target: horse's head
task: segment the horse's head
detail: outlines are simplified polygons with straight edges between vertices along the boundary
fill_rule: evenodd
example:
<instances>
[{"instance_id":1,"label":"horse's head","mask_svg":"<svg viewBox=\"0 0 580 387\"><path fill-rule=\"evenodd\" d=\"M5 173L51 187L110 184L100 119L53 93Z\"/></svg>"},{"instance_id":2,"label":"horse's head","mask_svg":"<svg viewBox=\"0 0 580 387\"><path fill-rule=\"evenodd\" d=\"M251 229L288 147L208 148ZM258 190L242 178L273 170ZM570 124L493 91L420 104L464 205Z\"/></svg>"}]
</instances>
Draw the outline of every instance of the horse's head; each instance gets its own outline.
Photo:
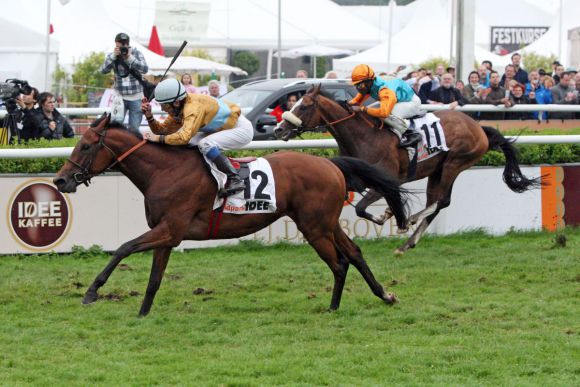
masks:
<instances>
[{"instance_id":1,"label":"horse's head","mask_svg":"<svg viewBox=\"0 0 580 387\"><path fill-rule=\"evenodd\" d=\"M286 141L308 131L316 131L333 124L333 117L336 116L335 111L340 115L345 115L345 110L331 98L324 96L324 92L321 91L321 84L310 88L307 92L294 106L291 110L282 114L283 121L273 130L277 138Z\"/></svg>"},{"instance_id":2,"label":"horse's head","mask_svg":"<svg viewBox=\"0 0 580 387\"><path fill-rule=\"evenodd\" d=\"M99 174L116 163L116 158L115 154L110 147L105 144L105 139L110 122L110 114L105 114L91 124L90 128L83 135L74 148L71 156L59 171L53 181L59 190L65 193L76 192L76 187L81 184L89 185L91 177Z\"/></svg>"}]
</instances>

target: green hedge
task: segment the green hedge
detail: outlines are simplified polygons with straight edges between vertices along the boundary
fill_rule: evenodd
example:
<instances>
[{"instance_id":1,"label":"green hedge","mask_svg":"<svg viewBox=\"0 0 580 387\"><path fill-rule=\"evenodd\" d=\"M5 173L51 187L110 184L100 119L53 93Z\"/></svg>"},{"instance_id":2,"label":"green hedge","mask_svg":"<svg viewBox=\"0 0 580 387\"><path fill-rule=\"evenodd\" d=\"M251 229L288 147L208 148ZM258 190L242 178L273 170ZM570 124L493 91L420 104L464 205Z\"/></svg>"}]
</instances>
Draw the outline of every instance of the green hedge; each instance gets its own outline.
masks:
<instances>
[{"instance_id":1,"label":"green hedge","mask_svg":"<svg viewBox=\"0 0 580 387\"><path fill-rule=\"evenodd\" d=\"M547 164L580 163L580 144L559 144L557 145L524 145L518 146L520 153L521 164ZM42 159L0 159L0 173L26 173L30 174L45 173L56 173L65 162L66 158L44 158ZM64 139L51 141L41 140L14 146L1 146L0 148L39 148L62 147L73 147L78 139ZM482 166L502 166L506 162L501 152L492 151L487 153L477 165ZM325 157L332 157L338 154L338 149L307 149L302 152ZM241 151L229 152L230 156L238 157L251 155L256 156L261 156L274 152L270 150L260 151ZM331 138L323 135L309 135L304 137L310 139L319 138Z\"/></svg>"}]
</instances>

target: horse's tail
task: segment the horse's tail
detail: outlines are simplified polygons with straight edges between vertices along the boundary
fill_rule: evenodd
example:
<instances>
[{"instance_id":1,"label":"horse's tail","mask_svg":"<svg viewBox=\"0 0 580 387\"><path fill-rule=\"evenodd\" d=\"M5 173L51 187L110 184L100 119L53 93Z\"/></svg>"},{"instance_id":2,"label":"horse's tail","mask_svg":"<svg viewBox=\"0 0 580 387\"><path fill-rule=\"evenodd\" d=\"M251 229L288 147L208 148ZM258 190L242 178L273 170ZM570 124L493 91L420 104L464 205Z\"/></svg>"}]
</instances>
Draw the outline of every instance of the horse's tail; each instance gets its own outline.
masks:
<instances>
[{"instance_id":1,"label":"horse's tail","mask_svg":"<svg viewBox=\"0 0 580 387\"><path fill-rule=\"evenodd\" d=\"M495 128L488 126L482 126L483 129L489 141L489 146L488 150L501 150L505 156L506 160L506 164L503 174L503 179L507 186L513 191L517 193L521 193L531 189L537 188L542 185L541 178L534 178L530 179L524 176L520 169L518 159L518 150L511 144L516 140L510 140L506 138Z\"/></svg>"},{"instance_id":2,"label":"horse's tail","mask_svg":"<svg viewBox=\"0 0 580 387\"><path fill-rule=\"evenodd\" d=\"M361 159L350 157L335 157L329 160L334 163L342 172L346 181L347 187L358 192L362 192L367 188L371 188L382 194L386 200L397 222L397 226L401 229L407 229L407 206L409 191L401 187L399 181L385 172Z\"/></svg>"}]
</instances>

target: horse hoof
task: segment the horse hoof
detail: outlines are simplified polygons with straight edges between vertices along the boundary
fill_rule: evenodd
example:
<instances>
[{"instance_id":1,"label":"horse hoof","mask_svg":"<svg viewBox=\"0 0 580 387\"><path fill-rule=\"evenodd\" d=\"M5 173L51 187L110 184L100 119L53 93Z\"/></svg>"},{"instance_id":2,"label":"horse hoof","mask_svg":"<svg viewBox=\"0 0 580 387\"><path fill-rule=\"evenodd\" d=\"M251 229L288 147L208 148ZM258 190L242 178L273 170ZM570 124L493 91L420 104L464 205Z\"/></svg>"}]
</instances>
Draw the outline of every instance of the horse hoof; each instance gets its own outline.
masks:
<instances>
[{"instance_id":1,"label":"horse hoof","mask_svg":"<svg viewBox=\"0 0 580 387\"><path fill-rule=\"evenodd\" d=\"M388 293L387 293L384 299L384 302L389 305L392 305L399 302L399 301L395 294L390 292Z\"/></svg>"},{"instance_id":2,"label":"horse hoof","mask_svg":"<svg viewBox=\"0 0 580 387\"><path fill-rule=\"evenodd\" d=\"M99 295L95 292L91 292L87 291L82 301L83 306L84 305L87 305L93 303L97 300L98 296Z\"/></svg>"},{"instance_id":3,"label":"horse hoof","mask_svg":"<svg viewBox=\"0 0 580 387\"><path fill-rule=\"evenodd\" d=\"M394 255L399 256L400 256L404 255L405 251L405 250L401 248L396 248L398 249L394 250Z\"/></svg>"},{"instance_id":4,"label":"horse hoof","mask_svg":"<svg viewBox=\"0 0 580 387\"><path fill-rule=\"evenodd\" d=\"M405 234L407 233L409 229L407 228L398 228L397 230L397 234Z\"/></svg>"}]
</instances>

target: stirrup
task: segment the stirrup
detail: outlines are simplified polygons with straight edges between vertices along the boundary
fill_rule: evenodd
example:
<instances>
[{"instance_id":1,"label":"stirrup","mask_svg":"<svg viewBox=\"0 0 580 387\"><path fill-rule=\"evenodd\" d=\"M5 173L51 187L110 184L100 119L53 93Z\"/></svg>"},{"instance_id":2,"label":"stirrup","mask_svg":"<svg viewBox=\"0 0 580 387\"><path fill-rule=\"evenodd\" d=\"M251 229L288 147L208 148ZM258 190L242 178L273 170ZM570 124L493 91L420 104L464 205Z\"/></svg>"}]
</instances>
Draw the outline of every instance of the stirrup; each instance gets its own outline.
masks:
<instances>
[{"instance_id":1,"label":"stirrup","mask_svg":"<svg viewBox=\"0 0 580 387\"><path fill-rule=\"evenodd\" d=\"M399 147L404 148L415 146L417 144L421 141L421 134L416 132L412 132L407 135L404 135L404 141L402 138Z\"/></svg>"},{"instance_id":2,"label":"stirrup","mask_svg":"<svg viewBox=\"0 0 580 387\"><path fill-rule=\"evenodd\" d=\"M245 189L245 182L242 180L238 180L233 183L229 184L228 185L229 181L227 182L228 186L220 190L219 195L221 197L227 197L236 194L236 193Z\"/></svg>"}]
</instances>

